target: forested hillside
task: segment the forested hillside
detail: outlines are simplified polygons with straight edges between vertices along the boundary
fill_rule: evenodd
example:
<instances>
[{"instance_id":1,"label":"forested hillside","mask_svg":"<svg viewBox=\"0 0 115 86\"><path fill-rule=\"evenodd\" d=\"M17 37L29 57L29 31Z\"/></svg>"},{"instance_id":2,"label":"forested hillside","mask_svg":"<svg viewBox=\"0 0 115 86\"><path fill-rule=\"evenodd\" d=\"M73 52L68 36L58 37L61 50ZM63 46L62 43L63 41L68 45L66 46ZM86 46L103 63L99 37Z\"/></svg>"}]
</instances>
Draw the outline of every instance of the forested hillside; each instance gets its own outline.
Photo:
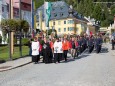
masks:
<instances>
[{"instance_id":1,"label":"forested hillside","mask_svg":"<svg viewBox=\"0 0 115 86\"><path fill-rule=\"evenodd\" d=\"M115 14L115 0L61 0L64 1L70 5L72 5L76 11L79 11L77 12L83 15L83 16L87 16L87 17L89 16L96 19L97 21L101 21L101 26L108 26L113 23L114 16ZM44 0L40 0L35 0L36 6L37 9L40 5L41 6L44 2ZM62 1L60 0L45 0L46 1L52 1L50 2L57 1ZM113 1L114 3L112 3Z\"/></svg>"}]
</instances>

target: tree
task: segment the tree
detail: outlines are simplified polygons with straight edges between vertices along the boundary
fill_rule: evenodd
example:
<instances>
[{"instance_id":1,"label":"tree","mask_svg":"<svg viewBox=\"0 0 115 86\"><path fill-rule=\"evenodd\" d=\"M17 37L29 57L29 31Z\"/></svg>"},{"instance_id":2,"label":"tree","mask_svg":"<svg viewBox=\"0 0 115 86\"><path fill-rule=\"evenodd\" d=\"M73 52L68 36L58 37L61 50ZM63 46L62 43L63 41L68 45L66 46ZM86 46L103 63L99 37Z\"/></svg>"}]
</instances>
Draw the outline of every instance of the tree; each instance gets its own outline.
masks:
<instances>
[{"instance_id":1,"label":"tree","mask_svg":"<svg viewBox=\"0 0 115 86\"><path fill-rule=\"evenodd\" d=\"M112 4L110 8L111 12L111 15L114 16L115 14L115 4L113 6Z\"/></svg>"},{"instance_id":2,"label":"tree","mask_svg":"<svg viewBox=\"0 0 115 86\"><path fill-rule=\"evenodd\" d=\"M102 11L101 4L99 4L97 3L94 8L93 15L93 16L96 20L100 20L101 18Z\"/></svg>"}]
</instances>

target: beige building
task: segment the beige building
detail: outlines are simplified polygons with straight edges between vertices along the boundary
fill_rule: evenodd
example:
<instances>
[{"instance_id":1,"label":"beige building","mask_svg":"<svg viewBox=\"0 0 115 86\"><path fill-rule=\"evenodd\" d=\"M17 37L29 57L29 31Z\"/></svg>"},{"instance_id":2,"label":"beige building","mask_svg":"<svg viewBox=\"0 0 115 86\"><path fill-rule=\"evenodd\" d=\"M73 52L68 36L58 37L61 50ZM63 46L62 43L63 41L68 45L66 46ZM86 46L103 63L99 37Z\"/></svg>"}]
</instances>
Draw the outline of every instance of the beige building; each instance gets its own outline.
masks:
<instances>
[{"instance_id":1,"label":"beige building","mask_svg":"<svg viewBox=\"0 0 115 86\"><path fill-rule=\"evenodd\" d=\"M63 1L58 1L56 2L52 2L52 7L53 9L51 11L51 18L49 22L49 26L48 29L52 29L52 30L55 29L57 33L57 35L62 35L67 34L71 35L72 34L76 34L80 35L81 33L86 31L87 27L87 20L80 14L73 10L71 6L69 6ZM46 26L45 28L44 18L45 14L44 16L44 5L42 5L39 9L38 7L37 14L38 18L37 25L38 29L41 29L45 31L47 30Z\"/></svg>"}]
</instances>

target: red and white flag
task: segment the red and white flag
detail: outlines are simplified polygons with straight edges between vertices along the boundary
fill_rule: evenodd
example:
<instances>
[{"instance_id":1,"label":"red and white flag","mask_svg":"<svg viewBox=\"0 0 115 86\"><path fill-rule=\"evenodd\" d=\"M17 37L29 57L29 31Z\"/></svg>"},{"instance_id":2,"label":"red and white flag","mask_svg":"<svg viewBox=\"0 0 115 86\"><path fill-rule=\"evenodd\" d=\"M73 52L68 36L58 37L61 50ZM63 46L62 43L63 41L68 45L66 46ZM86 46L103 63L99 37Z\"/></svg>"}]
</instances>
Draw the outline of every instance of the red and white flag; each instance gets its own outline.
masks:
<instances>
[{"instance_id":1,"label":"red and white flag","mask_svg":"<svg viewBox=\"0 0 115 86\"><path fill-rule=\"evenodd\" d=\"M90 32L90 36L94 35L93 34L91 30Z\"/></svg>"}]
</instances>

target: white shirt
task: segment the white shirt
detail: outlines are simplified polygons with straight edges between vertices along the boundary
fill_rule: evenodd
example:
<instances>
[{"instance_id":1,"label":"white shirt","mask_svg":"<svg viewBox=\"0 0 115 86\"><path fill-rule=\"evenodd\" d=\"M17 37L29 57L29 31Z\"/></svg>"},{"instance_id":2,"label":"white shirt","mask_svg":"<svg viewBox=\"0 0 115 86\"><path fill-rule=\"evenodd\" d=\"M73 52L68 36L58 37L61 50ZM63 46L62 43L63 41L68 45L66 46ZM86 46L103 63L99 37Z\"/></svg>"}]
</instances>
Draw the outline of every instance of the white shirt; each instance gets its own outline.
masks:
<instances>
[{"instance_id":1,"label":"white shirt","mask_svg":"<svg viewBox=\"0 0 115 86\"><path fill-rule=\"evenodd\" d=\"M38 41L36 42L33 41L31 47L32 45L32 55L39 55L39 51L40 45Z\"/></svg>"},{"instance_id":2,"label":"white shirt","mask_svg":"<svg viewBox=\"0 0 115 86\"><path fill-rule=\"evenodd\" d=\"M54 44L54 53L63 53L62 46L62 42L57 42L57 40Z\"/></svg>"}]
</instances>

